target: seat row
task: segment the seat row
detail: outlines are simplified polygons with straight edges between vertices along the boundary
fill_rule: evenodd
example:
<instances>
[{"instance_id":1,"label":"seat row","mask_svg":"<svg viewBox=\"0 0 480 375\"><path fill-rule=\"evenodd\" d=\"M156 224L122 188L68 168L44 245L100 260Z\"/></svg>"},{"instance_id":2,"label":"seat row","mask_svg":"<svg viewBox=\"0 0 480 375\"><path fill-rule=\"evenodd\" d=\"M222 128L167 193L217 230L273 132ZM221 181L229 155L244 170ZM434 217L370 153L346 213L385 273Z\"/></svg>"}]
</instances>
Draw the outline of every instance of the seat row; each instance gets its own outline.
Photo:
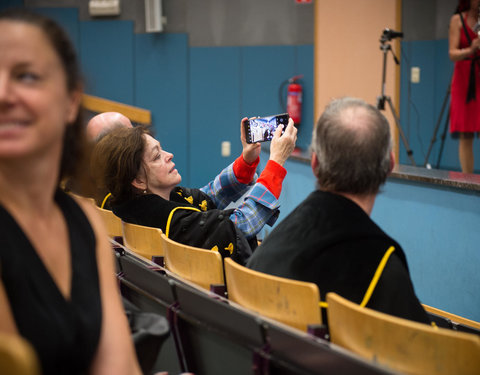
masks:
<instances>
[{"instance_id":1,"label":"seat row","mask_svg":"<svg viewBox=\"0 0 480 375\"><path fill-rule=\"evenodd\" d=\"M117 276L122 296L143 311L156 313L166 317L169 322L171 334L163 346L156 361L157 369L171 373L191 372L196 374L265 375L275 374L290 375L330 375L347 374L370 375L393 375L394 372L364 359L339 347L332 343L275 321L245 308L223 297L199 287L134 253L124 246L112 241L117 262Z\"/></svg>"},{"instance_id":2,"label":"seat row","mask_svg":"<svg viewBox=\"0 0 480 375\"><path fill-rule=\"evenodd\" d=\"M262 315L303 331L320 332L322 336L360 356L402 373L415 374L480 374L480 336L473 334L433 327L384 314L355 304L333 293L327 295L329 330L328 334L321 328L322 320L319 303L320 295L316 284L277 277L248 269L227 258L223 261L218 252L183 245L166 237L160 229L124 223L110 211L99 209L107 226L110 237L122 238L125 246L137 254L165 267L169 271L202 288L225 295L225 285L227 289L228 300ZM480 333L480 324L427 306L426 310L434 314L437 319L443 315L451 327L465 327L467 331Z\"/></svg>"}]
</instances>

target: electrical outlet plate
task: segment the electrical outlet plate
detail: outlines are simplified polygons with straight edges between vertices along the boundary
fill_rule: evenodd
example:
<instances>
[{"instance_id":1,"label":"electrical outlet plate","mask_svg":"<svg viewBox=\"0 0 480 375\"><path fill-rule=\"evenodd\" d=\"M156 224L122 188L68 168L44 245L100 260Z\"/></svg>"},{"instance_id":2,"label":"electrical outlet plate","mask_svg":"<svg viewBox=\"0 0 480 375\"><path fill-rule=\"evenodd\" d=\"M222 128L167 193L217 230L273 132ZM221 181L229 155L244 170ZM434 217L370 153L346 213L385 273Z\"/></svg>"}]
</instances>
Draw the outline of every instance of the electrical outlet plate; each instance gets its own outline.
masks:
<instances>
[{"instance_id":1,"label":"electrical outlet plate","mask_svg":"<svg viewBox=\"0 0 480 375\"><path fill-rule=\"evenodd\" d=\"M420 81L420 68L418 67L412 67L411 70L411 82L414 83L419 83Z\"/></svg>"},{"instance_id":2,"label":"electrical outlet plate","mask_svg":"<svg viewBox=\"0 0 480 375\"><path fill-rule=\"evenodd\" d=\"M229 157L231 154L231 143L228 141L223 141L221 144L221 156L224 157Z\"/></svg>"}]
</instances>

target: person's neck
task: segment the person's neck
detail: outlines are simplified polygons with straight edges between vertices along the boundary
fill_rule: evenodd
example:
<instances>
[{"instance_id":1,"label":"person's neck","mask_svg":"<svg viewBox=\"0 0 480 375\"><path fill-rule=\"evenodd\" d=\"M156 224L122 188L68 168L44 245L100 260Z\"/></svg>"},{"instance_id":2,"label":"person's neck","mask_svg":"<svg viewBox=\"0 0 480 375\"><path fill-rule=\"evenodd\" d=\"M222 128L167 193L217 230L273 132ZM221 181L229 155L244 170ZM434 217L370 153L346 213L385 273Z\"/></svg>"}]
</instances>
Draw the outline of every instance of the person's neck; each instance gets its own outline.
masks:
<instances>
[{"instance_id":1,"label":"person's neck","mask_svg":"<svg viewBox=\"0 0 480 375\"><path fill-rule=\"evenodd\" d=\"M54 203L53 198L56 189L58 185L58 168L51 167L58 164L58 158L54 157L50 157L43 160L23 160L0 162L0 190L2 193L0 197L1 204L8 209L34 213L35 212L40 215L48 215Z\"/></svg>"},{"instance_id":2,"label":"person's neck","mask_svg":"<svg viewBox=\"0 0 480 375\"><path fill-rule=\"evenodd\" d=\"M173 189L150 189L149 188L148 193L157 195L168 201L170 200L170 196L171 192Z\"/></svg>"},{"instance_id":3,"label":"person's neck","mask_svg":"<svg viewBox=\"0 0 480 375\"><path fill-rule=\"evenodd\" d=\"M340 193L334 192L337 194L349 199L355 203L370 216L375 202L376 196L376 194L368 194L362 195L346 193Z\"/></svg>"}]
</instances>

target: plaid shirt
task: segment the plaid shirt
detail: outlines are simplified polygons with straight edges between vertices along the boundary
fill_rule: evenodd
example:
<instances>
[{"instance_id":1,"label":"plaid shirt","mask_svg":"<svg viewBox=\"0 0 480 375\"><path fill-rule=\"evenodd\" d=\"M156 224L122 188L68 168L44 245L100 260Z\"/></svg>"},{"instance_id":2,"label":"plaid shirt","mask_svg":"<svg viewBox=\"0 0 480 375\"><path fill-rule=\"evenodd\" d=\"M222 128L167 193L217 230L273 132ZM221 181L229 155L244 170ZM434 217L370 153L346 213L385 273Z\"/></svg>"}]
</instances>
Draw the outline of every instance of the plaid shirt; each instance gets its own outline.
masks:
<instances>
[{"instance_id":1,"label":"plaid shirt","mask_svg":"<svg viewBox=\"0 0 480 375\"><path fill-rule=\"evenodd\" d=\"M247 238L252 238L261 231L265 224L272 226L278 218L279 212L279 203L276 197L261 183L256 183L256 174L251 184L244 184L239 182L234 174L233 163L227 167L212 181L200 190L207 194L214 202L218 209L225 209L232 202L236 201L247 193L243 201L233 212L230 216L230 218L237 228L242 231Z\"/></svg>"}]
</instances>

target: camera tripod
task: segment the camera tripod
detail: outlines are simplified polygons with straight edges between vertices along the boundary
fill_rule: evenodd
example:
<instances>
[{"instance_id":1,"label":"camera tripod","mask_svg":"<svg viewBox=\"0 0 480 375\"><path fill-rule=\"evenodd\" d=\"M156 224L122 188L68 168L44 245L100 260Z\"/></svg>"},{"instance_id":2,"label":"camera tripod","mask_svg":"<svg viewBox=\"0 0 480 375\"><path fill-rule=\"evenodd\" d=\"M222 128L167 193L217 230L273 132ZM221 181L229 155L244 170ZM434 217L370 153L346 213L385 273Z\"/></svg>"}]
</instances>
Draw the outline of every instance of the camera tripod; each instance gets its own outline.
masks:
<instances>
[{"instance_id":1,"label":"camera tripod","mask_svg":"<svg viewBox=\"0 0 480 375\"><path fill-rule=\"evenodd\" d=\"M399 61L392 50L390 44L386 41L390 41L392 37L401 36L401 35L392 35L392 33L384 31L380 40L381 44L380 48L383 53L382 85L381 90L381 95L377 97L377 108L380 110L385 110L385 102L387 102L395 121L396 126L398 130L406 150L406 152L413 166L417 166L413 157L413 152L410 148L408 141L405 136L402 128L400 122L399 117L396 112L390 97L385 95L386 76L386 72L387 56L389 50L391 52L395 62L398 66Z\"/></svg>"},{"instance_id":2,"label":"camera tripod","mask_svg":"<svg viewBox=\"0 0 480 375\"><path fill-rule=\"evenodd\" d=\"M436 141L436 136L440 126L443 116L443 114L446 108L450 94L451 86L451 77L450 79L444 99L440 113L435 127L432 136L429 148L425 158L424 165L425 167L430 169L431 165L428 162L430 154L433 148L433 146ZM450 115L450 107L449 105L445 120L444 127L441 137L441 144L436 165L435 168L439 168L444 146L445 141L447 132Z\"/></svg>"}]
</instances>

